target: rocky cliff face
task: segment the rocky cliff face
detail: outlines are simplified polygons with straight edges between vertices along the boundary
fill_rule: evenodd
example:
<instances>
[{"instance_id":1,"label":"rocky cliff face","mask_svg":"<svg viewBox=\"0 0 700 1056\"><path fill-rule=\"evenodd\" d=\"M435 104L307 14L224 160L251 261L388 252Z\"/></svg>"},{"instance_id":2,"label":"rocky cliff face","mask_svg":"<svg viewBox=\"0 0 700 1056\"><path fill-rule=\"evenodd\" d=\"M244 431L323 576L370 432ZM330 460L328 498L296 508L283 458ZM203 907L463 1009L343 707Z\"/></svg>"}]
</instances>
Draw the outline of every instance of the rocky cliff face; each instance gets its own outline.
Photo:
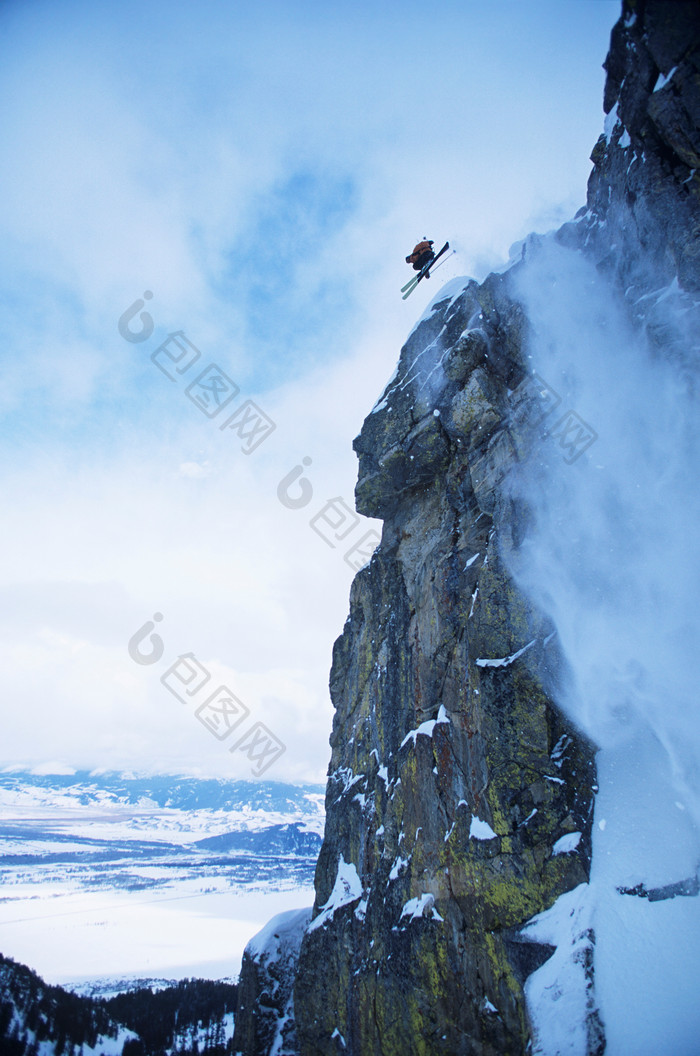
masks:
<instances>
[{"instance_id":1,"label":"rocky cliff face","mask_svg":"<svg viewBox=\"0 0 700 1056\"><path fill-rule=\"evenodd\" d=\"M698 3L625 2L606 63L606 131L594 148L588 207L552 237L528 239L519 258L502 274L448 293L420 322L401 351L398 370L354 443L359 457L358 511L385 520L381 545L353 583L348 621L334 648L330 687L336 711L326 800L327 824L316 873L316 902L299 951L294 990L295 1050L303 1054L476 1054L490 1056L548 1051L533 1019L540 965L558 962L549 991L577 990L577 1052L602 1053L606 1044L594 989L594 933L579 906L590 872L592 810L596 788L595 748L556 708L552 699L567 674L552 627L518 589L510 573L529 530L531 511L512 484L528 460L539 457L540 423L551 409L552 392L527 367L532 332L519 290L521 275L549 242L583 253L620 298L630 322L658 342L668 341L649 294L661 276L689 292L700 287L700 67ZM556 904L565 905L572 923L566 947L555 952L526 923ZM558 441L564 457L576 457L575 441L564 430ZM236 1032L255 1014L252 994Z\"/></svg>"},{"instance_id":2,"label":"rocky cliff face","mask_svg":"<svg viewBox=\"0 0 700 1056\"><path fill-rule=\"evenodd\" d=\"M556 648L549 628L516 589L504 565L506 551L517 548L528 519L502 488L509 471L528 450L530 420L537 417L537 398L523 385L527 326L505 278L492 277L442 304L416 329L403 349L397 375L354 443L361 460L356 502L360 511L385 520L381 546L353 583L349 621L334 650L330 689L336 709L327 800L327 829L316 873L316 919L304 939L296 984L296 1012L302 1052L335 1052L334 1030L352 1053L523 1053L529 1037L523 981L553 950L525 942L520 932L526 921L587 879L595 773L593 748L557 713L543 686L544 673L556 676ZM598 1024L591 1017L591 1036L598 1038Z\"/></svg>"},{"instance_id":3,"label":"rocky cliff face","mask_svg":"<svg viewBox=\"0 0 700 1056\"><path fill-rule=\"evenodd\" d=\"M647 290L676 279L683 290L696 291L700 282L700 219L697 207L700 190L700 56L698 52L700 13L696 0L624 2L622 16L612 31L610 50L604 65L607 73L604 100L607 127L591 154L594 165L588 190L590 232L585 241L630 302Z\"/></svg>"}]
</instances>

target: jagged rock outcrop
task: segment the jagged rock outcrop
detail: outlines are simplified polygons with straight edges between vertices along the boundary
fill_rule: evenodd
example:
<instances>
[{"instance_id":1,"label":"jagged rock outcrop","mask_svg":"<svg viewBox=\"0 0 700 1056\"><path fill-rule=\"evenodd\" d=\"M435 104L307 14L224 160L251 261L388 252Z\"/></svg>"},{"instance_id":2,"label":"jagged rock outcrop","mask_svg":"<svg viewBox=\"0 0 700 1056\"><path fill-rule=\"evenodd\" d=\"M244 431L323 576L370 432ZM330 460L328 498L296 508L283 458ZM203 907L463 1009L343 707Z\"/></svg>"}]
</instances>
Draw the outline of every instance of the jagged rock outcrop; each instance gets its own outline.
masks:
<instances>
[{"instance_id":1,"label":"jagged rock outcrop","mask_svg":"<svg viewBox=\"0 0 700 1056\"><path fill-rule=\"evenodd\" d=\"M271 919L247 946L244 952L239 985L238 1003L235 1018L234 1048L236 1052L257 1053L274 1053L278 1056L298 1052L295 1025L293 984L303 932L312 917L309 908L282 913Z\"/></svg>"},{"instance_id":2,"label":"jagged rock outcrop","mask_svg":"<svg viewBox=\"0 0 700 1056\"><path fill-rule=\"evenodd\" d=\"M316 872L316 903L299 954L294 987L298 1052L305 1054L514 1056L532 1050L533 1027L523 983L554 951L528 940L527 922L565 895L565 904L589 878L596 749L556 710L552 696L566 673L551 627L516 587L509 571L527 534L530 512L508 483L532 453L547 394L531 382L528 370L529 322L518 292L518 277L547 241L580 251L596 264L602 279L617 289L631 321L654 339L654 288L675 278L681 292L699 289L700 9L696 2L625 1L606 63L606 132L594 149L587 208L552 237L527 239L520 258L505 272L446 296L419 322L401 352L398 370L354 443L359 457L358 511L385 520L381 545L353 583L348 621L334 648L330 685L335 710L326 805L326 830ZM590 1054L604 1052L605 1042L594 994L594 936L583 915L570 949L584 996L583 1048Z\"/></svg>"},{"instance_id":3,"label":"jagged rock outcrop","mask_svg":"<svg viewBox=\"0 0 700 1056\"><path fill-rule=\"evenodd\" d=\"M316 875L316 918L305 936L295 987L301 1052L346 1051L359 1054L525 1052L529 1030L522 987L526 976L553 952L522 940L520 929L532 916L587 879L595 772L592 747L557 712L543 687L542 667L555 677L556 653L550 631L515 587L504 565L504 551L518 546L527 518L500 487L528 441L528 415L513 412L534 402L522 388L517 402L511 394L525 377L526 322L510 288L510 276L493 276L443 303L416 329L402 351L398 373L354 444L360 457L357 509L385 520L381 546L353 582L348 623L334 650L330 692L336 706L324 841ZM344 877L348 883L344 900L333 893Z\"/></svg>"},{"instance_id":4,"label":"jagged rock outcrop","mask_svg":"<svg viewBox=\"0 0 700 1056\"><path fill-rule=\"evenodd\" d=\"M629 300L676 277L683 290L694 291L700 289L700 219L697 212L700 189L700 55L699 46L700 8L696 0L640 0L624 3L622 17L612 30L610 50L604 65L607 73L604 100L606 127L591 155L594 165L588 188L590 230L589 248L604 262Z\"/></svg>"}]
</instances>

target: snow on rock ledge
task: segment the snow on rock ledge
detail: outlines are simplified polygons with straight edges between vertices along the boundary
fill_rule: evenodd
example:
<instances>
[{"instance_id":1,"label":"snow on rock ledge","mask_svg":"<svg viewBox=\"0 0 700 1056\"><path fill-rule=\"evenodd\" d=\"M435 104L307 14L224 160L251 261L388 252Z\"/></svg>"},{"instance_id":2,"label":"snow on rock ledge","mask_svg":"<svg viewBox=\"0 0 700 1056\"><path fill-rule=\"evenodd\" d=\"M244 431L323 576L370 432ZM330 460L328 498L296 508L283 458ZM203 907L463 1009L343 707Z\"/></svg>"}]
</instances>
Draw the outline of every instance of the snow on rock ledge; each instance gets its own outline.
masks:
<instances>
[{"instance_id":1,"label":"snow on rock ledge","mask_svg":"<svg viewBox=\"0 0 700 1056\"><path fill-rule=\"evenodd\" d=\"M239 985L239 998L235 1018L234 1051L250 1053L274 1053L278 1056L297 1052L293 991L293 980L303 935L311 917L311 907L277 914L249 942L244 952Z\"/></svg>"},{"instance_id":2,"label":"snow on rock ledge","mask_svg":"<svg viewBox=\"0 0 700 1056\"><path fill-rule=\"evenodd\" d=\"M603 1027L596 1007L593 986L593 961L594 939L591 924L591 902L589 885L583 884L561 895L550 909L535 916L520 933L523 940L555 947L552 956L528 978L525 984L525 995L533 1027L533 1056L589 1056L603 1052L605 1048Z\"/></svg>"},{"instance_id":3,"label":"snow on rock ledge","mask_svg":"<svg viewBox=\"0 0 700 1056\"><path fill-rule=\"evenodd\" d=\"M308 930L312 931L323 926L331 920L335 912L343 906L348 905L360 899L363 891L362 884L355 865L350 862L345 862L343 855L341 854L338 865L335 883L330 898L321 908L321 913L313 919Z\"/></svg>"}]
</instances>

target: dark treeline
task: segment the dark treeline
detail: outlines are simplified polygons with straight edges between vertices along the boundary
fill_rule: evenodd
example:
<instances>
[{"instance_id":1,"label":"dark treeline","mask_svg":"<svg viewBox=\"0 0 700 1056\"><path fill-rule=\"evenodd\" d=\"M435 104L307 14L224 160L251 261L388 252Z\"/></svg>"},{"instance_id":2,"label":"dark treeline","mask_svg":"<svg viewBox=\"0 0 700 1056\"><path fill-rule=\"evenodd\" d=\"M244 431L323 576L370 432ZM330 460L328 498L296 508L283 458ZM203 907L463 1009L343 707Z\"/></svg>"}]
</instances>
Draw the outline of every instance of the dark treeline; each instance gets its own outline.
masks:
<instances>
[{"instance_id":1,"label":"dark treeline","mask_svg":"<svg viewBox=\"0 0 700 1056\"><path fill-rule=\"evenodd\" d=\"M111 1017L138 1034L140 1040L125 1044L123 1056L160 1056L174 1047L176 1052L185 1056L198 1053L210 1056L228 1056L232 1051L232 1040L227 1046L224 1036L224 1016L235 1011L238 986L217 981L192 979L182 981L172 987L154 992L147 988L123 993L101 1003Z\"/></svg>"},{"instance_id":2,"label":"dark treeline","mask_svg":"<svg viewBox=\"0 0 700 1056\"><path fill-rule=\"evenodd\" d=\"M4 1056L38 1056L42 1042L52 1042L54 1056L78 1056L83 1045L95 1048L99 1039L117 1039L126 1027L133 1035L124 1039L121 1056L231 1056L232 1040L226 1041L225 1017L236 1009L237 985L215 981L192 979L158 991L145 988L118 995L108 1000L83 997L57 986L49 986L31 969L0 954L0 1053ZM114 1051L113 1040L108 1050Z\"/></svg>"},{"instance_id":3,"label":"dark treeline","mask_svg":"<svg viewBox=\"0 0 700 1056\"><path fill-rule=\"evenodd\" d=\"M109 1014L102 1006L56 986L50 986L28 967L0 955L0 1036L3 1056L37 1056L40 1042L47 1041L53 1042L56 1056L72 1052L73 1046L84 1044L94 1046L99 1035L117 1037L119 1027L110 1020Z\"/></svg>"}]
</instances>

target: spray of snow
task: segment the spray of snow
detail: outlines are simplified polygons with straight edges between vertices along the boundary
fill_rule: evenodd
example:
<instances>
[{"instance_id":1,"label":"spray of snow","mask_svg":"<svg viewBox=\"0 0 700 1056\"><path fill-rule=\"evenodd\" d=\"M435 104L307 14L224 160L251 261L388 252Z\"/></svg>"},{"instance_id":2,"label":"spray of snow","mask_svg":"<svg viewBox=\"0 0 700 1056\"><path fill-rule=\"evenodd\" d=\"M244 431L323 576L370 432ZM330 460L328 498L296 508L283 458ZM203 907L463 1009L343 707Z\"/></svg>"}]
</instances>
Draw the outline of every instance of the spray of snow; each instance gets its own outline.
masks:
<instances>
[{"instance_id":1,"label":"spray of snow","mask_svg":"<svg viewBox=\"0 0 700 1056\"><path fill-rule=\"evenodd\" d=\"M530 256L517 281L532 327L531 366L599 436L581 458L566 461L563 445L545 437L511 484L533 512L533 527L511 566L518 583L553 620L569 675L557 691L560 705L599 748L600 793L596 810L592 879L598 989L610 1056L695 1052L700 1029L700 1004L692 996L688 981L700 977L700 897L654 902L620 893L618 888L672 884L696 874L700 860L700 708L697 667L700 650L700 551L696 536L700 510L700 416L698 412L698 336L690 322L698 309L675 282L639 299L635 309L653 323L655 345L631 321L627 307L601 274L580 254L546 239Z\"/></svg>"}]
</instances>

